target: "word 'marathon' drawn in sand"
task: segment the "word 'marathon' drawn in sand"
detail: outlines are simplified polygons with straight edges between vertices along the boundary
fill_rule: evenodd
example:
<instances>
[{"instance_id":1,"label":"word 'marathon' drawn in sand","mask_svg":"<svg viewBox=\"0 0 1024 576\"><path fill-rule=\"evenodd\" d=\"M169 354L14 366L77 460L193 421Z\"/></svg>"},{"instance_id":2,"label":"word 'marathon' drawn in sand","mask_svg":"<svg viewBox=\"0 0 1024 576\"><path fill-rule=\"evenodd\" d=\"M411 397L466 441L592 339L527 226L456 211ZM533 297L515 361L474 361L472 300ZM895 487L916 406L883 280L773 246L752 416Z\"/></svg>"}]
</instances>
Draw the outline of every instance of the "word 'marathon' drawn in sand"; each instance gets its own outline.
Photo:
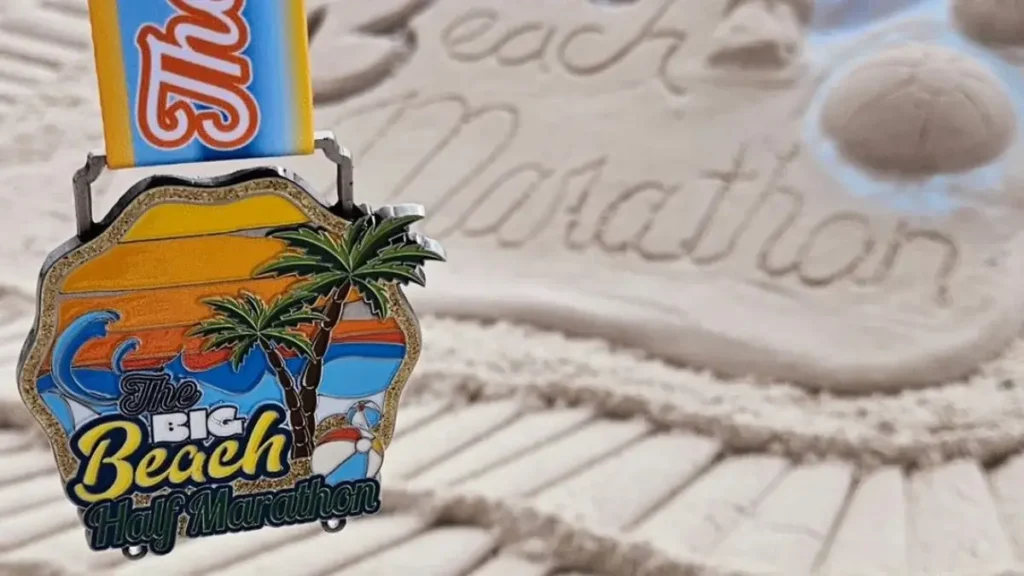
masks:
<instances>
[{"instance_id":1,"label":"word 'marathon' drawn in sand","mask_svg":"<svg viewBox=\"0 0 1024 576\"><path fill-rule=\"evenodd\" d=\"M902 218L880 226L873 214L849 210L836 210L807 214L808 193L786 184L787 174L799 153L799 144L775 153L774 164L762 172L751 166L749 146L740 143L730 165L681 171L674 180L611 173L616 160L604 154L571 166L561 166L542 160L506 163L512 166L495 175L487 170L508 160L508 150L521 134L522 110L510 103L473 107L463 94L448 94L422 99L415 94L356 112L353 116L383 112L390 120L375 136L379 138L401 138L395 131L406 114L442 114L456 108L452 123L436 133L438 140L420 161L409 166L386 199L399 202L419 192L412 184L441 161L444 150L475 123L497 118L507 129L485 142L489 155L453 187L441 190L433 212L425 221L426 229L437 238L492 239L500 249L518 249L535 242L550 248L552 242L570 253L593 250L609 255L628 252L652 263L687 263L702 268L745 257L744 264L770 278L795 277L806 287L827 287L838 282L884 286L898 266L908 266L907 250L929 251L931 271L917 269L911 277L940 308L950 304L949 284L959 264L960 246L954 235L943 230L914 225ZM744 253L739 246L756 243L754 253ZM734 211L725 214L724 208L735 196ZM478 182L462 195L461 183ZM361 151L368 154L373 152L373 143Z\"/></svg>"}]
</instances>

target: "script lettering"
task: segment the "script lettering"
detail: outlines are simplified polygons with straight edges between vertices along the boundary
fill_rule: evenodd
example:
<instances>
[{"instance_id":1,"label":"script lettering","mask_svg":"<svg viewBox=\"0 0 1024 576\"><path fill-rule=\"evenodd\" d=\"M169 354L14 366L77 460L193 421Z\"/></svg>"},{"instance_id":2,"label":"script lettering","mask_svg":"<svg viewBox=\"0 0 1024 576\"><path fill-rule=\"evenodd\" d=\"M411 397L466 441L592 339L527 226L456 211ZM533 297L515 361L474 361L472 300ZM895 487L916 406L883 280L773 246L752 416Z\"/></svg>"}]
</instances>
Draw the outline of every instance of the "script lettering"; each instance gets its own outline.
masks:
<instances>
[{"instance_id":1,"label":"script lettering","mask_svg":"<svg viewBox=\"0 0 1024 576\"><path fill-rule=\"evenodd\" d=\"M123 419L120 415L105 416L92 421L89 426L78 431L70 442L72 452L79 462L78 470L68 485L68 495L80 505L85 506L105 500L115 500L136 491L152 493L167 488L180 488L198 484L236 479L279 478L287 474L290 468L287 457L292 441L290 433L282 424L286 417L278 407L263 407L254 414L243 437L215 437L208 443L205 438L185 444L158 447L147 436L144 421Z\"/></svg>"},{"instance_id":2,"label":"script lettering","mask_svg":"<svg viewBox=\"0 0 1024 576\"><path fill-rule=\"evenodd\" d=\"M623 40L616 40L615 35L599 24L589 23L563 31L555 24L538 21L523 22L504 26L498 11L491 9L472 9L455 18L441 31L440 40L447 55L454 61L466 64L476 63L491 59L501 66L511 68L534 64L543 71L548 71L553 64L567 74L578 77L593 77L609 70L626 60L649 42L664 41L665 47L657 64L651 67L653 72L669 92L677 95L686 92L687 87L671 73L674 63L687 39L687 33L674 24L665 24L678 0L664 0Z\"/></svg>"},{"instance_id":3,"label":"script lettering","mask_svg":"<svg viewBox=\"0 0 1024 576\"><path fill-rule=\"evenodd\" d=\"M150 24L140 27L136 39L141 58L137 108L137 120L140 134L153 147L164 150L180 149L197 139L208 147L218 150L235 150L252 142L259 128L260 112L255 99L247 88L252 79L252 63L240 53L250 44L250 30L241 13L246 0L168 0L178 13L167 21L163 28Z\"/></svg>"},{"instance_id":4,"label":"script lettering","mask_svg":"<svg viewBox=\"0 0 1024 576\"><path fill-rule=\"evenodd\" d=\"M546 236L567 251L634 255L650 262L708 268L741 258L751 258L750 269L778 281L793 279L806 288L825 288L845 282L855 285L895 283L894 271L915 279L939 307L951 305L950 285L961 262L959 242L937 229L911 229L905 222L889 233L883 232L866 213L839 210L813 211L805 191L785 182L788 170L802 153L794 143L758 152L771 163L756 168L751 143L739 143L719 167L689 169L664 182L614 173L614 159L605 154L562 166L541 158L504 164L525 125L521 109L507 102L473 103L464 94L444 93L427 97L410 94L355 110L342 120L364 119L371 112L384 118L360 149L366 158L401 136L403 122L420 122L428 114L440 120L421 143L424 153L410 156L408 163L391 172L397 181L385 189L384 196L393 202L426 173L437 174L450 170L449 184L434 188L426 231L436 237L490 238L502 249L518 249ZM473 150L473 158L451 154L448 149ZM927 258L906 258L905 250L913 250ZM913 261L926 270L904 270Z\"/></svg>"}]
</instances>

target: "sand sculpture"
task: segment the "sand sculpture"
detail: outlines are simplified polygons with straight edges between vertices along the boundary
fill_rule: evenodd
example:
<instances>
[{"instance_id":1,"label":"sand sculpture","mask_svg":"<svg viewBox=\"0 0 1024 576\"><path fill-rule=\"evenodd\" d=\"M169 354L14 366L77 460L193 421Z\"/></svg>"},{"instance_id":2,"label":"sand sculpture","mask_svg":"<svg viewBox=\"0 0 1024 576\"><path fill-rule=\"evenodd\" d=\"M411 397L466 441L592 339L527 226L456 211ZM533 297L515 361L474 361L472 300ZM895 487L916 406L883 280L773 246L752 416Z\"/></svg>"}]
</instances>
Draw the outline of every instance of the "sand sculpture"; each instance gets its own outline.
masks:
<instances>
[{"instance_id":1,"label":"sand sculpture","mask_svg":"<svg viewBox=\"0 0 1024 576\"><path fill-rule=\"evenodd\" d=\"M438 576L688 574L995 574L1021 567L1024 410L1021 326L1019 89L1011 69L992 53L948 41L956 28L993 43L996 35L969 31L970 10L1009 3L903 2L899 7L932 6L929 12L896 14L890 24L865 17L842 43L817 34L841 28L845 8L833 1L827 26L806 2L645 0L613 3L476 0L342 2L313 2L319 125L334 129L358 158L357 193L369 202L424 200L433 215L425 230L449 246L451 261L414 300L419 310L503 322L493 326L437 319L425 321L426 350L388 474L393 510L324 548L324 538L291 530L225 540L189 543L178 557L143 566L88 554L61 497L48 492L49 454L27 446L20 431L0 436L0 568L33 563L93 573L246 573L269 569L360 574L359 559L384 557L396 574L409 569L409 558L426 559ZM2 177L36 196L3 194L2 220L10 230L34 222L24 244L3 246L5 326L20 343L31 299L24 291L52 238L72 229L66 187L45 179L72 171L81 150L100 143L88 53L64 57L60 76L33 88L5 120ZM287 162L330 195L330 168L302 160ZM106 178L100 210L142 171ZM59 20L87 31L79 2ZM894 33L917 43L907 49L883 39ZM885 139L864 127L877 122L892 130ZM344 47L359 57L331 58ZM508 326L508 320L554 331Z\"/></svg>"}]
</instances>

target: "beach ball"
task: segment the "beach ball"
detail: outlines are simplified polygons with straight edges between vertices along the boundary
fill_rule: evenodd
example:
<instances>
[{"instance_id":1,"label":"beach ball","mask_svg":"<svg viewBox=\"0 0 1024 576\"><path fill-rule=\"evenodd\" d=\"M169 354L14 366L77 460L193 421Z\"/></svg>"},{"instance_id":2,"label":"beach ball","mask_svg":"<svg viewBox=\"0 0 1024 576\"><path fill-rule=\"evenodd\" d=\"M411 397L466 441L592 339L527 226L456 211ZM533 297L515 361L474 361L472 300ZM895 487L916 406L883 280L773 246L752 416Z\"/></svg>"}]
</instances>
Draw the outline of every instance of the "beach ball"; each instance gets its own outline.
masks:
<instances>
[{"instance_id":1,"label":"beach ball","mask_svg":"<svg viewBox=\"0 0 1024 576\"><path fill-rule=\"evenodd\" d=\"M357 402L350 407L346 415L347 421L351 425L367 431L376 429L382 419L381 408L375 403L368 400L363 400Z\"/></svg>"},{"instance_id":2,"label":"beach ball","mask_svg":"<svg viewBox=\"0 0 1024 576\"><path fill-rule=\"evenodd\" d=\"M343 426L328 432L318 443L312 455L312 469L314 474L323 475L328 485L336 485L343 482L377 477L383 460L383 446L371 433L353 426Z\"/></svg>"}]
</instances>

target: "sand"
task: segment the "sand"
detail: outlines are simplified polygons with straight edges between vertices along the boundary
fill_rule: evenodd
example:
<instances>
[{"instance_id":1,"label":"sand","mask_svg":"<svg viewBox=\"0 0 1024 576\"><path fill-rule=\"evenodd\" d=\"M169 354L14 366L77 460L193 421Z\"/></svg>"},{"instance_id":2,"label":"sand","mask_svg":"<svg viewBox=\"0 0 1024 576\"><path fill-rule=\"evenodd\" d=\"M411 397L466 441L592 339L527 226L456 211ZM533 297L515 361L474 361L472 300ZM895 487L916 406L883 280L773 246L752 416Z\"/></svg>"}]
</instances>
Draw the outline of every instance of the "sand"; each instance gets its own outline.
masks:
<instances>
[{"instance_id":1,"label":"sand","mask_svg":"<svg viewBox=\"0 0 1024 576\"><path fill-rule=\"evenodd\" d=\"M423 574L489 576L508 574L994 574L1023 569L1024 391L1019 220L1020 96L1005 29L987 33L984 10L941 5L839 35L834 1L826 35L807 2L642 0L608 7L580 1L416 0L312 1L318 122L357 154L356 191L361 202L424 202L432 215L424 231L446 243L452 262L430 270L429 289L411 292L414 303L424 319L424 356L411 384L385 474L387 513L333 536L309 529L275 530L184 544L173 556L127 565L117 555L88 553L45 451L33 444L13 387L13 363L31 320L35 277L44 254L73 233L69 180L87 150L102 143L83 1L66 0L0 9L0 113L0 218L11 240L0 245L0 360L11 368L0 402L6 437L0 434L0 570L60 569L73 573L245 573L275 567L313 573L404 573L415 558ZM331 166L321 158L282 161L330 194ZM146 170L106 176L96 188L99 212ZM949 38L955 28L999 48L990 51ZM245 163L189 168L190 173L218 173ZM910 49L889 38L892 32L915 41Z\"/></svg>"}]
</instances>

